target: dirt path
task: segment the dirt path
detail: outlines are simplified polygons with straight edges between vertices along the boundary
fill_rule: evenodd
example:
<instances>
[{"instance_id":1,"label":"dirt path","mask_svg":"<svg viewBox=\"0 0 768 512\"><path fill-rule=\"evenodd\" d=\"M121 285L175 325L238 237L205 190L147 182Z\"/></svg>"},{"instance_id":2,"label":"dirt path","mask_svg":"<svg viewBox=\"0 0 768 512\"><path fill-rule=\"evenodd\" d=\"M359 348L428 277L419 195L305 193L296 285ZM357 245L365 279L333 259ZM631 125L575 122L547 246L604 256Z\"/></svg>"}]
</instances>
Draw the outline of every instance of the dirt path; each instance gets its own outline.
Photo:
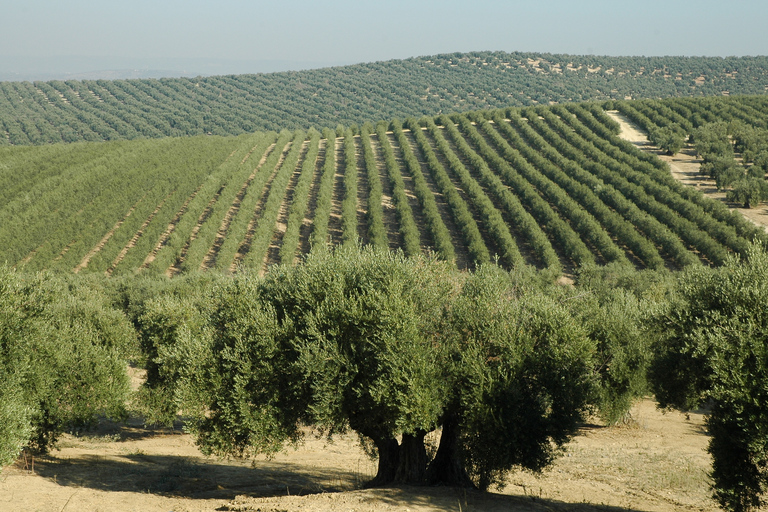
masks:
<instances>
[{"instance_id":1,"label":"dirt path","mask_svg":"<svg viewBox=\"0 0 768 512\"><path fill-rule=\"evenodd\" d=\"M305 140L302 145L301 152L286 189L285 194L281 203L269 247L264 257L261 269L262 274L271 265L280 263L279 258L279 254L282 244L283 237L286 231L289 213L293 200L295 187L301 174L303 164L309 150L310 140Z\"/></svg>"},{"instance_id":2,"label":"dirt path","mask_svg":"<svg viewBox=\"0 0 768 512\"><path fill-rule=\"evenodd\" d=\"M661 413L649 399L635 405L630 422L625 426L608 428L595 424L586 425L552 467L538 476L523 471L511 474L504 489L487 493L450 488L423 488L401 487L363 490L360 485L375 473L375 465L361 450L354 435L340 436L332 445L310 435L298 450L289 449L268 461L261 457L251 461L226 460L202 456L190 436L177 429L144 429L136 419L123 426L106 422L95 432L79 437L64 435L58 448L48 457L35 459L34 471L22 460L0 472L0 512L23 510L47 512L111 510L118 511L197 512L218 510L251 512L348 511L388 512L408 510L412 512L453 511L563 511L568 510L610 512L627 511L717 511L709 496L707 473L710 464L702 414Z\"/></svg>"},{"instance_id":3,"label":"dirt path","mask_svg":"<svg viewBox=\"0 0 768 512\"><path fill-rule=\"evenodd\" d=\"M752 208L743 208L726 201L726 194L717 190L714 180L699 174L699 168L702 161L696 157L695 151L692 145L688 144L677 154L673 156L666 155L650 143L645 133L629 119L618 111L606 111L608 115L620 124L621 130L620 137L631 142L645 151L654 153L670 165L672 175L683 184L697 188L706 196L726 203L731 210L735 210L755 224L768 231L768 205L762 204Z\"/></svg>"},{"instance_id":4,"label":"dirt path","mask_svg":"<svg viewBox=\"0 0 768 512\"><path fill-rule=\"evenodd\" d=\"M386 166L377 133L371 133L370 140L371 147L377 167L382 189L382 206L383 220L387 234L388 243L390 250L396 250L401 247L403 243L396 211L392 196L393 192L393 188L387 174Z\"/></svg>"},{"instance_id":5,"label":"dirt path","mask_svg":"<svg viewBox=\"0 0 768 512\"><path fill-rule=\"evenodd\" d=\"M313 221L317 205L317 198L322 176L323 168L330 142L327 139L321 138L319 144L319 151L316 161L307 209L300 230L300 236L299 249L295 261L299 259L301 255L308 254L311 248L310 237L313 227Z\"/></svg>"}]
</instances>

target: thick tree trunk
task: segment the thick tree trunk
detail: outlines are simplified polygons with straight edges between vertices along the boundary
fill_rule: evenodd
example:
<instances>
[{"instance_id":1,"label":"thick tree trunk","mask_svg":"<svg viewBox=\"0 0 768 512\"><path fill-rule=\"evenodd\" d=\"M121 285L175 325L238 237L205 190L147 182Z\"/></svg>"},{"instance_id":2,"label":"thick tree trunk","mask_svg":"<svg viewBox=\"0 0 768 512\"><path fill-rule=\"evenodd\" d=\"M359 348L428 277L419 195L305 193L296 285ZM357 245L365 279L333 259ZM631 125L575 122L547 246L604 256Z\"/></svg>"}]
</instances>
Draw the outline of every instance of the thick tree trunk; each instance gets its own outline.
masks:
<instances>
[{"instance_id":1,"label":"thick tree trunk","mask_svg":"<svg viewBox=\"0 0 768 512\"><path fill-rule=\"evenodd\" d=\"M395 481L396 473L398 469L400 450L397 440L391 438L387 439L374 440L378 453L378 467L377 474L374 479L367 483L364 487L375 487L387 485Z\"/></svg>"},{"instance_id":2,"label":"thick tree trunk","mask_svg":"<svg viewBox=\"0 0 768 512\"><path fill-rule=\"evenodd\" d=\"M451 415L444 422L439 446L434 459L426 470L425 480L428 485L444 485L460 487L476 487L465 470L460 454L459 436L460 432L458 419L455 415Z\"/></svg>"},{"instance_id":3,"label":"thick tree trunk","mask_svg":"<svg viewBox=\"0 0 768 512\"><path fill-rule=\"evenodd\" d=\"M426 432L420 431L415 434L404 434L401 441L398 467L395 477L395 482L416 485L423 484L424 476L426 471L427 461L426 449L424 443Z\"/></svg>"}]
</instances>

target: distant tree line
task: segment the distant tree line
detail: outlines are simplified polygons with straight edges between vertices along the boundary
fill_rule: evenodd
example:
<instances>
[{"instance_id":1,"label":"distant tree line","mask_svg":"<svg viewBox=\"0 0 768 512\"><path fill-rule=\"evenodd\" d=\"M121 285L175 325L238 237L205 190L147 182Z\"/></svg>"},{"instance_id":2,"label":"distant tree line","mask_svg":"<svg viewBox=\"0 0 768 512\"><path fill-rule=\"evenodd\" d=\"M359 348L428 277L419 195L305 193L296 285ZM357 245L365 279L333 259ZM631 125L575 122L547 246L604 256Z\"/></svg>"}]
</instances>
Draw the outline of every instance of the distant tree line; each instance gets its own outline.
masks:
<instances>
[{"instance_id":1,"label":"distant tree line","mask_svg":"<svg viewBox=\"0 0 768 512\"><path fill-rule=\"evenodd\" d=\"M247 132L344 125L472 110L583 101L748 94L765 94L768 71L768 57L607 57L525 53L476 52L448 54L294 72L190 78L24 82L0 82L0 145L35 145L62 142L109 140L198 135L235 135Z\"/></svg>"}]
</instances>

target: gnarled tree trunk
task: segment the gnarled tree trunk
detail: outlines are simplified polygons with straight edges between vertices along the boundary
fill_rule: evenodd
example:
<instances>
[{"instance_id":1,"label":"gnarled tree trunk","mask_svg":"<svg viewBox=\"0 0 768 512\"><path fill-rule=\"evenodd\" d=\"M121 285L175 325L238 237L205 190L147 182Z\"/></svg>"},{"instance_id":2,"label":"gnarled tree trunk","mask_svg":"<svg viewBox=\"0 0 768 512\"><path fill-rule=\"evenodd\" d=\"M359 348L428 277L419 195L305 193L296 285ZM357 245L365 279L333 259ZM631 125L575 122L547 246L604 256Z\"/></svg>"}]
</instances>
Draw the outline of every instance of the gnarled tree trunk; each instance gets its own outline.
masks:
<instances>
[{"instance_id":1,"label":"gnarled tree trunk","mask_svg":"<svg viewBox=\"0 0 768 512\"><path fill-rule=\"evenodd\" d=\"M424 443L426 432L420 431L415 434L403 434L400 446L399 461L395 479L397 483L411 484L415 485L422 484L426 470L427 462L427 458L426 449Z\"/></svg>"},{"instance_id":2,"label":"gnarled tree trunk","mask_svg":"<svg viewBox=\"0 0 768 512\"><path fill-rule=\"evenodd\" d=\"M465 470L460 454L459 435L459 418L455 415L451 415L444 421L441 438L435 458L430 464L425 475L425 482L430 485L444 485L462 487L476 487Z\"/></svg>"},{"instance_id":3,"label":"gnarled tree trunk","mask_svg":"<svg viewBox=\"0 0 768 512\"><path fill-rule=\"evenodd\" d=\"M378 466L377 473L373 480L366 483L364 487L377 487L386 485L395 481L395 477L398 467L399 461L400 447L396 439L390 438L384 439L374 440L378 453Z\"/></svg>"}]
</instances>

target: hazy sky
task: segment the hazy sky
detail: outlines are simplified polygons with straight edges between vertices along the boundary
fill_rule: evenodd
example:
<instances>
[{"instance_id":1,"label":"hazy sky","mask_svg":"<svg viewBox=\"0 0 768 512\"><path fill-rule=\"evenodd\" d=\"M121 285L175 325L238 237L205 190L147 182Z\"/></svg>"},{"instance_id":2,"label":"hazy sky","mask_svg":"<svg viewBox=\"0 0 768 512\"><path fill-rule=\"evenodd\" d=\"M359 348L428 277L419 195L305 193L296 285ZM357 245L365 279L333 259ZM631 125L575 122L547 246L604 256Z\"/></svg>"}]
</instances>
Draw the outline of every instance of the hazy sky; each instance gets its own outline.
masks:
<instances>
[{"instance_id":1,"label":"hazy sky","mask_svg":"<svg viewBox=\"0 0 768 512\"><path fill-rule=\"evenodd\" d=\"M231 72L259 72L258 66L294 68L364 62L459 51L495 50L608 55L764 55L768 53L768 0L641 0L536 0L523 2L508 0L437 1L399 0L271 1L247 0L26 0L20 1L0 0L0 73L10 66L45 67L50 71L64 61L69 66L94 67L123 64L145 68L216 65L233 68Z\"/></svg>"}]
</instances>

